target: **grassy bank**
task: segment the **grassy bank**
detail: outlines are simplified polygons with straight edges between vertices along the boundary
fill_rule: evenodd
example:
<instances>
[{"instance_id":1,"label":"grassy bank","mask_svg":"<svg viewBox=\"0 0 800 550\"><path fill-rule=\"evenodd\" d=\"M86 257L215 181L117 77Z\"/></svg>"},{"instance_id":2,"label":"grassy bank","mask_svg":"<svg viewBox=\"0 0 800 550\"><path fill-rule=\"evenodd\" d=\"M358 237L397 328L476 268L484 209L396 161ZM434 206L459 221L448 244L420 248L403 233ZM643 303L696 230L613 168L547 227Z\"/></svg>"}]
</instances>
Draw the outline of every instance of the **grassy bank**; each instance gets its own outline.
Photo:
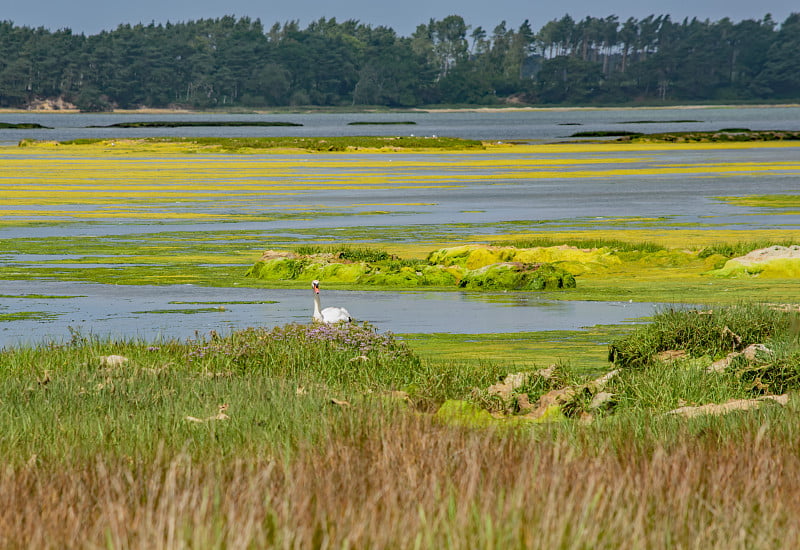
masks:
<instances>
[{"instance_id":1,"label":"grassy bank","mask_svg":"<svg viewBox=\"0 0 800 550\"><path fill-rule=\"evenodd\" d=\"M594 379L563 364L545 374L530 368L528 381L506 403L486 390L512 371L509 365L461 363L457 358L421 359L402 342L366 327L287 326L273 331L249 330L223 338L212 336L184 342L102 342L75 334L71 343L0 351L0 445L7 465L0 474L0 517L2 546L79 547L94 545L137 548L302 546L359 548L436 547L623 547L635 539L640 547L790 548L800 539L795 518L800 508L800 463L796 454L798 399L792 396L784 406L767 402L755 409L688 417L668 412L678 407L754 398L770 391L741 375L742 364L728 372L706 373L705 365L734 345L709 322L705 341L684 358L668 363L654 357L659 347L647 347L638 366L626 366L604 387L614 398L594 410L586 398L547 422L525 420L521 395L532 402ZM774 328L751 336L792 360L780 372L800 371L795 314L742 305L742 309L719 311L719 322L735 329L758 316ZM653 334L697 327L694 318L665 312L663 317L615 342L653 342ZM455 399L483 411L480 415L465 408L467 424L440 411ZM785 378L787 392L797 390L797 378Z\"/></svg>"}]
</instances>

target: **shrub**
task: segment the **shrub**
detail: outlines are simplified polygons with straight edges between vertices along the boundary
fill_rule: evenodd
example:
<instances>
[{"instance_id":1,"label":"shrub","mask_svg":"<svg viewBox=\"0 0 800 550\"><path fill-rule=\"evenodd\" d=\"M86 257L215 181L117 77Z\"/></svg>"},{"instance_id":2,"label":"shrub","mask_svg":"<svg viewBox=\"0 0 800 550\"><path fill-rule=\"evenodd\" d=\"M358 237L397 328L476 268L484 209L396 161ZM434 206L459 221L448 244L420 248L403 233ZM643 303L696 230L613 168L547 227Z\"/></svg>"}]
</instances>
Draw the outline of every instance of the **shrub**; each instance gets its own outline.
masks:
<instances>
[{"instance_id":1,"label":"shrub","mask_svg":"<svg viewBox=\"0 0 800 550\"><path fill-rule=\"evenodd\" d=\"M660 312L652 318L652 322L613 342L609 349L609 360L622 367L639 367L647 365L657 353L669 350L685 350L690 356L697 357L705 355L720 357L732 351L742 349L750 344L761 343L788 333L792 324L794 314L776 310L764 304L742 304L725 308L706 311L691 309L670 308Z\"/></svg>"}]
</instances>

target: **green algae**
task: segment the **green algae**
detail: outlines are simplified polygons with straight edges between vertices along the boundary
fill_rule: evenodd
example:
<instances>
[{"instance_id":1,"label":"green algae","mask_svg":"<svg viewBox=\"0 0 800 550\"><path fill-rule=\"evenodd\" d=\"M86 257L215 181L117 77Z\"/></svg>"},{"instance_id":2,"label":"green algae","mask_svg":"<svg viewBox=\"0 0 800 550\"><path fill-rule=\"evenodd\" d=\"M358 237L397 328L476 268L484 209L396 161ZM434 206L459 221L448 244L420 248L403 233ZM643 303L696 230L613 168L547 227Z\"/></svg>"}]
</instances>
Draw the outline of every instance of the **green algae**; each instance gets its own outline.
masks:
<instances>
[{"instance_id":1,"label":"green algae","mask_svg":"<svg viewBox=\"0 0 800 550\"><path fill-rule=\"evenodd\" d=\"M752 264L743 263L735 259L729 260L720 268L707 273L712 276L724 278L739 277L754 277L784 279L800 279L800 259L794 258L780 258Z\"/></svg>"},{"instance_id":2,"label":"green algae","mask_svg":"<svg viewBox=\"0 0 800 550\"><path fill-rule=\"evenodd\" d=\"M771 195L758 195L736 196L723 196L713 197L716 199L731 204L742 206L779 209L792 208L796 208L800 207L800 195L780 194L775 194Z\"/></svg>"},{"instance_id":3,"label":"green algae","mask_svg":"<svg viewBox=\"0 0 800 550\"><path fill-rule=\"evenodd\" d=\"M48 312L36 311L29 312L0 313L0 322L11 322L25 320L46 320L55 318L56 315Z\"/></svg>"},{"instance_id":4,"label":"green algae","mask_svg":"<svg viewBox=\"0 0 800 550\"><path fill-rule=\"evenodd\" d=\"M247 271L246 276L267 280L305 280L319 279L327 282L387 286L404 288L425 286L432 287L454 287L478 290L533 290L574 288L576 279L569 273L553 265L516 262L485 262L479 265L474 261L467 269L452 262L444 265L437 261L443 252L430 254L427 262L402 261L393 257L372 261L349 261L338 253L328 253L304 255L266 251L263 258ZM474 248L476 254L483 248ZM385 254L376 257L386 258Z\"/></svg>"}]
</instances>

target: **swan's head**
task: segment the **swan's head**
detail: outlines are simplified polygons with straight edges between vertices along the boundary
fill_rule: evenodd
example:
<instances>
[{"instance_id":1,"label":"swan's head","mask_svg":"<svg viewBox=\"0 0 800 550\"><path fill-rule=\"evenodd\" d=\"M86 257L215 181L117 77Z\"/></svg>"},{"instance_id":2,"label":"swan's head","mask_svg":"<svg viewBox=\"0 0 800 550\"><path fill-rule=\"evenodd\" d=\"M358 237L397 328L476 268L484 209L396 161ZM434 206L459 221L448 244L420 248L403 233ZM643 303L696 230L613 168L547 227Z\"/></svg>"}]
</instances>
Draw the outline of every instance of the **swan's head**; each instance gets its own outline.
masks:
<instances>
[{"instance_id":1,"label":"swan's head","mask_svg":"<svg viewBox=\"0 0 800 550\"><path fill-rule=\"evenodd\" d=\"M313 280L312 283L312 287L315 293L318 294L319 292L319 281L317 280Z\"/></svg>"}]
</instances>

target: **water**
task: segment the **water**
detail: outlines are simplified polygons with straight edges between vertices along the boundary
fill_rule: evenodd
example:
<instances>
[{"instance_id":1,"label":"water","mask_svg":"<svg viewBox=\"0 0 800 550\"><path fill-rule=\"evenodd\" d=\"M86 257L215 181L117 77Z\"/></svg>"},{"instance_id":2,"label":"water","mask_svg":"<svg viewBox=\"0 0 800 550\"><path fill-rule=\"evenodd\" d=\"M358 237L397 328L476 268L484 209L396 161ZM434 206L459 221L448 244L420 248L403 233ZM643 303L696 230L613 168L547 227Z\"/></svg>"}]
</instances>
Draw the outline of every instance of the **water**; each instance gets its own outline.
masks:
<instances>
[{"instance_id":1,"label":"water","mask_svg":"<svg viewBox=\"0 0 800 550\"><path fill-rule=\"evenodd\" d=\"M219 223L154 223L133 219L61 225L0 228L0 239L41 238L56 236L119 236L161 232L242 231L295 238L313 229L319 241L336 240L339 229L386 227L385 240L413 242L417 235L436 227L440 235L450 231L455 242L478 231L485 235L520 230L613 226L619 219L666 220L677 226L747 229L800 227L800 217L771 209L746 207L722 202L715 197L760 194L797 194L799 148L761 148L683 151L679 150L569 154L577 163L565 168L530 165L563 157L556 153L505 155L512 162L501 169L477 167L490 157L462 154L456 164L451 155L427 154L286 157L276 154L247 156L247 163L262 163L267 174L270 163L290 160L296 164L292 178L309 187L275 198L266 194L249 203L220 193L219 200L199 204L187 195L184 206L154 202L147 208L180 211L201 207L207 212L242 213L257 206L265 212L303 212L315 204L325 216ZM54 140L156 136L260 136L435 135L487 140L543 142L563 141L576 131L616 130L654 132L733 128L800 130L800 107L727 108L424 113L356 114L214 115L0 114L2 122L38 122L54 130L0 130L0 144L10 146L25 138ZM34 311L45 312L45 318L0 323L0 346L69 338L70 327L85 334L123 338L187 338L213 330L222 333L239 328L309 321L311 312L311 291L211 288L187 286L141 287L34 280L1 282L0 314ZM323 304L346 306L355 317L396 333L444 332L463 333L575 330L592 325L620 323L653 314L654 304L550 301L526 293L486 294L455 292L326 292ZM212 120L296 121L303 127L272 127L133 129L87 128L127 121ZM321 177L368 178L365 160L376 163L373 176L403 185L323 189L311 185ZM78 265L70 254L41 255L7 254L0 261L21 270L37 261L81 270L109 264ZM748 163L787 163L787 167L756 171L729 172L704 165L734 167ZM631 172L580 176L570 171L602 168L598 160L622 161L609 167L627 168ZM415 121L414 126L348 126L348 121ZM212 156L233 173L241 156ZM213 185L220 176L212 169L196 181ZM516 178L514 163L528 162L528 175ZM196 162L209 162L197 155L182 160L188 172ZM32 293L76 297L60 299L19 297ZM170 304L174 301L221 303L224 311L205 304ZM235 304L225 302L267 300L277 303ZM443 190L429 184L434 180L451 186ZM391 167L398 160L420 166ZM489 177L477 180L466 177L478 173ZM118 206L125 207L127 198L120 195ZM328 168L313 163L324 158ZM688 123L664 122L691 119Z\"/></svg>"},{"instance_id":2,"label":"water","mask_svg":"<svg viewBox=\"0 0 800 550\"><path fill-rule=\"evenodd\" d=\"M0 143L14 144L23 139L66 140L84 138L106 138L168 136L190 137L195 136L228 137L289 136L402 135L433 135L485 140L557 141L567 139L575 132L609 130L632 131L649 133L693 130L704 131L735 127L756 130L800 130L800 107L703 107L674 109L551 109L531 111L473 112L417 112L366 114L257 114L235 115L207 114L124 114L16 113L0 114L0 121L11 123L32 122L54 128L50 130L18 130L0 129ZM205 127L143 129L91 128L87 126L107 126L115 123L164 120L177 121L247 121L300 123L302 127ZM358 121L412 121L415 125L347 125ZM680 123L667 121L692 120L698 122ZM660 121L644 124L639 121Z\"/></svg>"},{"instance_id":3,"label":"water","mask_svg":"<svg viewBox=\"0 0 800 550\"><path fill-rule=\"evenodd\" d=\"M47 312L49 318L0 322L0 348L28 343L57 342L70 341L71 329L85 336L152 340L204 336L213 330L220 334L248 327L271 327L293 322L309 323L313 309L312 290L195 287L190 285L158 286L131 286L49 281L0 281L0 313L23 311ZM359 321L369 321L381 331L400 333L493 333L578 330L598 324L614 324L631 322L654 313L655 304L619 302L560 301L546 300L532 293L412 292L366 292L322 290L322 306L344 306ZM23 297L34 293L45 297ZM238 304L234 302L275 302Z\"/></svg>"}]
</instances>

